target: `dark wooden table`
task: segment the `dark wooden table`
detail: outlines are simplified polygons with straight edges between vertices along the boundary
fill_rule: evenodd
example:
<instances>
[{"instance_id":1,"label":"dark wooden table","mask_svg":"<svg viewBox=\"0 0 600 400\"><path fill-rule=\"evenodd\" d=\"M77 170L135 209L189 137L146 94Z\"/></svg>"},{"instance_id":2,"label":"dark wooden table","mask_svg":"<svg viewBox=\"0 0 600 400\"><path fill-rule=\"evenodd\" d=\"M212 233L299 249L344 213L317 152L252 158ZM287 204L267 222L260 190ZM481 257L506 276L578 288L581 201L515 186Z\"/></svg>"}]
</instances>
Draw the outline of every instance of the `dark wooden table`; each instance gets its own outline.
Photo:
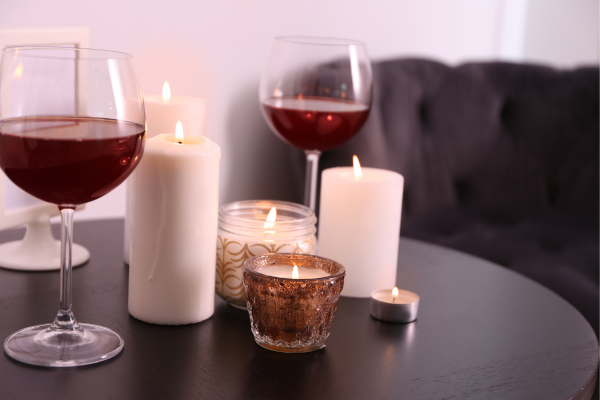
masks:
<instances>
[{"instance_id":1,"label":"dark wooden table","mask_svg":"<svg viewBox=\"0 0 600 400\"><path fill-rule=\"evenodd\" d=\"M575 309L555 294L530 280L496 265L458 252L403 238L400 247L398 287L419 293L421 299L418 321L408 324L388 324L370 318L368 299L341 298L326 349L304 354L284 354L268 351L255 344L246 312L234 308L218 299L214 316L205 322L186 326L156 326L136 320L127 313L128 268L122 261L123 221L114 220L75 223L75 241L91 250L91 262L74 270L74 311L78 320L112 327L125 338L125 350L112 360L91 366L59 369L30 366L14 361L4 354L0 359L0 399L322 399L549 399L590 398L596 383L598 356L598 341L591 327ZM2 339L20 328L52 321L58 306L59 272L30 273L0 270L0 335ZM24 234L22 230L0 232L0 242L17 239Z\"/></svg>"}]
</instances>

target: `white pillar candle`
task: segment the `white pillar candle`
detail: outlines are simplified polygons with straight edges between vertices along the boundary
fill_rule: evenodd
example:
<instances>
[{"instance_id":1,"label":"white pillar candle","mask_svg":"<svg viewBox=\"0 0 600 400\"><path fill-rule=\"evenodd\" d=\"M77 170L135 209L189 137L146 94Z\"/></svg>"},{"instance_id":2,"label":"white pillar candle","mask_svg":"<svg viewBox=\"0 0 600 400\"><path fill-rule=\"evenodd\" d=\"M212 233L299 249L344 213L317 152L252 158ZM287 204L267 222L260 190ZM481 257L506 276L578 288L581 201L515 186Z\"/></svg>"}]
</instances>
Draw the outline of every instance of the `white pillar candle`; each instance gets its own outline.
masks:
<instances>
[{"instance_id":1,"label":"white pillar candle","mask_svg":"<svg viewBox=\"0 0 600 400\"><path fill-rule=\"evenodd\" d=\"M270 267L259 270L258 272L262 274L277 277L291 279L314 279L326 277L332 275L321 269L311 268L302 267L302 266L297 267L298 275L297 277L294 277L293 270L294 266L286 265L277 265Z\"/></svg>"},{"instance_id":2,"label":"white pillar candle","mask_svg":"<svg viewBox=\"0 0 600 400\"><path fill-rule=\"evenodd\" d=\"M200 98L181 96L172 96L169 85L166 81L163 86L163 95L150 95L144 97L146 120L146 134L147 140L162 133L173 132L178 121L186 128L186 135L203 136L205 131L206 107L206 101ZM128 265L130 261L130 229L131 177L126 180L126 199L124 241L124 260Z\"/></svg>"},{"instance_id":3,"label":"white pillar candle","mask_svg":"<svg viewBox=\"0 0 600 400\"><path fill-rule=\"evenodd\" d=\"M195 97L179 96L171 96L171 92L167 82L164 83L162 95L152 95L144 96L148 139L162 133L172 132L178 121L182 123L188 133L195 135L204 135L206 114L206 103L205 99Z\"/></svg>"},{"instance_id":4,"label":"white pillar candle","mask_svg":"<svg viewBox=\"0 0 600 400\"><path fill-rule=\"evenodd\" d=\"M372 168L362 168L362 177L356 177L352 167L330 168L322 172L319 224L319 238L318 255L335 260L344 265L347 271L342 296L357 297L369 297L372 291L384 287L395 286L396 282L397 259L404 178L396 172Z\"/></svg>"},{"instance_id":5,"label":"white pillar candle","mask_svg":"<svg viewBox=\"0 0 600 400\"><path fill-rule=\"evenodd\" d=\"M131 254L129 286L129 312L134 317L147 322L158 324L185 324L203 321L214 313L215 275L215 255L218 214L218 191L220 147L205 137L187 136L181 141L171 134L162 134L147 141L142 159L133 175L131 211Z\"/></svg>"}]
</instances>

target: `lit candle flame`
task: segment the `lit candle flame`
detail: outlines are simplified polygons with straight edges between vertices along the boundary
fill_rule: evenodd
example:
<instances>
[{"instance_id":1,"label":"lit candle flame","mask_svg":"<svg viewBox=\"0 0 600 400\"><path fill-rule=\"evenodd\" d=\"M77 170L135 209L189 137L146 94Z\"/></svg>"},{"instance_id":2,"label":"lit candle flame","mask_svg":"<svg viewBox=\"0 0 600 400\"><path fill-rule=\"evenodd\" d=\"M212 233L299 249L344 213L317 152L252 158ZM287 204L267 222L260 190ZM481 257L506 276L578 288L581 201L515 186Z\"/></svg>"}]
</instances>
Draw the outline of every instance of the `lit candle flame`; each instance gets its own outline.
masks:
<instances>
[{"instance_id":1,"label":"lit candle flame","mask_svg":"<svg viewBox=\"0 0 600 400\"><path fill-rule=\"evenodd\" d=\"M176 139L179 144L182 144L184 138L183 133L183 129L182 124L179 120L176 125Z\"/></svg>"},{"instance_id":2,"label":"lit candle flame","mask_svg":"<svg viewBox=\"0 0 600 400\"><path fill-rule=\"evenodd\" d=\"M163 101L167 101L170 100L171 96L171 91L168 82L165 82L163 86L162 93Z\"/></svg>"},{"instance_id":3,"label":"lit candle flame","mask_svg":"<svg viewBox=\"0 0 600 400\"><path fill-rule=\"evenodd\" d=\"M394 303L397 298L399 294L399 291L397 287L394 287L394 290L393 288L392 292L393 301Z\"/></svg>"},{"instance_id":4,"label":"lit candle flame","mask_svg":"<svg viewBox=\"0 0 600 400\"><path fill-rule=\"evenodd\" d=\"M299 279L299 275L298 268L295 264L293 270L292 275L292 279Z\"/></svg>"},{"instance_id":5,"label":"lit candle flame","mask_svg":"<svg viewBox=\"0 0 600 400\"><path fill-rule=\"evenodd\" d=\"M355 155L353 156L353 160L354 172L355 178L358 178L362 177L362 172L360 164L357 156Z\"/></svg>"},{"instance_id":6,"label":"lit candle flame","mask_svg":"<svg viewBox=\"0 0 600 400\"><path fill-rule=\"evenodd\" d=\"M19 79L22 77L23 73L23 64L19 64L15 69L12 76L13 79Z\"/></svg>"},{"instance_id":7,"label":"lit candle flame","mask_svg":"<svg viewBox=\"0 0 600 400\"><path fill-rule=\"evenodd\" d=\"M264 226L265 229L273 227L276 220L277 213L276 211L276 207L272 207L266 219Z\"/></svg>"}]
</instances>

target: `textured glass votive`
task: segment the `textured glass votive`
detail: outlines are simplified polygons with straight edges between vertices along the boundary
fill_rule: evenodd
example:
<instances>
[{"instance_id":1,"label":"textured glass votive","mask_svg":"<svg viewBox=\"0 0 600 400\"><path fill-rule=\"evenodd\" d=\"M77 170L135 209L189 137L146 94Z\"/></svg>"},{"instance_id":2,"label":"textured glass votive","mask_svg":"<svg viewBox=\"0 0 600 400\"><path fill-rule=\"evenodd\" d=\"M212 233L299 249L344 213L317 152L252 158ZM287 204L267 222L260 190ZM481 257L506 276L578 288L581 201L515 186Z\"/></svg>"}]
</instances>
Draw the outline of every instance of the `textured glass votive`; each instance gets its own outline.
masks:
<instances>
[{"instance_id":1,"label":"textured glass votive","mask_svg":"<svg viewBox=\"0 0 600 400\"><path fill-rule=\"evenodd\" d=\"M319 349L325 346L325 341L329 335L331 321L335 315L340 294L344 284L345 268L340 264L332 260L312 255L288 254L270 254L247 259L243 266L244 284L246 291L252 332L256 342L261 346L272 351L302 353ZM307 277L323 274L324 277L303 279L302 271L298 279L268 275L270 271L282 266L295 266L299 267Z\"/></svg>"},{"instance_id":2,"label":"textured glass votive","mask_svg":"<svg viewBox=\"0 0 600 400\"><path fill-rule=\"evenodd\" d=\"M216 293L234 307L246 309L246 296L242 281L242 270L243 264L248 258L269 253L288 253L315 254L316 242L316 223L317 219L313 211L303 205L281 201L257 200L251 200L224 204L219 209L219 223L217 241L216 274ZM266 221L273 206L277 209L275 221L271 222Z\"/></svg>"}]
</instances>

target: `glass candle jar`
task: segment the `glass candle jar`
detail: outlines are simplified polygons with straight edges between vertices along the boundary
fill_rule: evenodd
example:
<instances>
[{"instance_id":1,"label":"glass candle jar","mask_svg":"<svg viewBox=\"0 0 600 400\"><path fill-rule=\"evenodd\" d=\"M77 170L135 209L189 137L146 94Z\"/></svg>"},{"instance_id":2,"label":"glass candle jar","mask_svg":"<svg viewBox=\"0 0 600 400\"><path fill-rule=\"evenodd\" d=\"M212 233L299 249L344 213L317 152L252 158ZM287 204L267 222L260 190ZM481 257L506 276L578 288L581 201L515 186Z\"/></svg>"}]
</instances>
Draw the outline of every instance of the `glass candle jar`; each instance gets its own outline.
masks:
<instances>
[{"instance_id":1,"label":"glass candle jar","mask_svg":"<svg viewBox=\"0 0 600 400\"><path fill-rule=\"evenodd\" d=\"M325 346L325 341L329 335L331 321L335 315L340 294L344 284L345 270L342 265L332 260L316 256L295 254L269 254L251 258L244 263L244 284L248 298L248 309L252 330L256 343L263 347L273 351L301 353L316 350Z\"/></svg>"},{"instance_id":2,"label":"glass candle jar","mask_svg":"<svg viewBox=\"0 0 600 400\"><path fill-rule=\"evenodd\" d=\"M313 211L302 205L283 201L251 200L225 204L219 208L219 223L217 241L216 280L216 293L230 304L241 309L246 309L246 295L243 285L243 279L242 268L245 261L252 257L270 253L316 254L316 225L317 219ZM276 210L276 217L267 219L274 206Z\"/></svg>"}]
</instances>

